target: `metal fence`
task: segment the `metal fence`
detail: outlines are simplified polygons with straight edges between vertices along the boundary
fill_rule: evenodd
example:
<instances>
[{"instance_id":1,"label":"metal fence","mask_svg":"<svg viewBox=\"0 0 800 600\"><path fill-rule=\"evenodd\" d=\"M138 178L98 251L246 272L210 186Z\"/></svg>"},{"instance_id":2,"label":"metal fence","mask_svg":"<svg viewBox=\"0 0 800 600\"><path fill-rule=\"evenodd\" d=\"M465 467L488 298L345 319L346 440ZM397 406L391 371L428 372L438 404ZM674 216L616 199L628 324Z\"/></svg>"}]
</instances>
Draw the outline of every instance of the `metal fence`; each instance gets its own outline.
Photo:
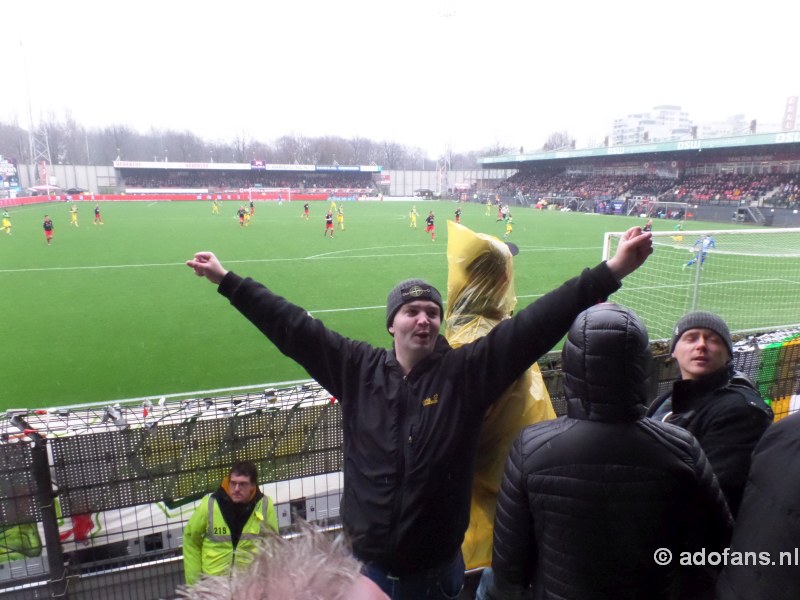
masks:
<instances>
[{"instance_id":1,"label":"metal fence","mask_svg":"<svg viewBox=\"0 0 800 600\"><path fill-rule=\"evenodd\" d=\"M340 407L320 385L310 382L290 387L229 396L123 406L7 413L0 429L0 597L12 599L48 598L146 600L172 597L183 580L181 551L183 527L201 496L217 488L233 461L250 460L258 465L260 488L275 501L282 533L291 532L298 517L332 528L338 528L342 478L342 421ZM784 331L748 337L735 343L734 366L756 382L763 396L772 403L777 419L800 408L800 331ZM557 355L539 362L557 414L566 412L562 375ZM651 395L661 395L678 376L677 367L658 346Z\"/></svg>"}]
</instances>

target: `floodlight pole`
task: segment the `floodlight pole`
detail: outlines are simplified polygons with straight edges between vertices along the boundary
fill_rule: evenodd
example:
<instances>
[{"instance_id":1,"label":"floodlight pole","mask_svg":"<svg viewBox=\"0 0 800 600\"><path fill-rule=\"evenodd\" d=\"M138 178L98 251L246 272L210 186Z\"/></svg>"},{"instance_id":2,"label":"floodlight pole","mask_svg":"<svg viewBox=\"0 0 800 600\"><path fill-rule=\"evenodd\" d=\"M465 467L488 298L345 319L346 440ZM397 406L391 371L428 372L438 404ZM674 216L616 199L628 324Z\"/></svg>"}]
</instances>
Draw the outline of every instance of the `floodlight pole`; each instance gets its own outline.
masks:
<instances>
[{"instance_id":1,"label":"floodlight pole","mask_svg":"<svg viewBox=\"0 0 800 600\"><path fill-rule=\"evenodd\" d=\"M37 132L34 123L33 118L28 64L26 48L21 39L19 43L23 53L23 61L25 73L27 93L27 103L29 122L29 157L31 166L33 166L35 174L41 160L46 161L46 166L52 163L46 129L42 128L42 132ZM45 184L49 196L49 178L47 174L47 170L45 167L44 174L45 181L41 181L41 172L39 182Z\"/></svg>"}]
</instances>

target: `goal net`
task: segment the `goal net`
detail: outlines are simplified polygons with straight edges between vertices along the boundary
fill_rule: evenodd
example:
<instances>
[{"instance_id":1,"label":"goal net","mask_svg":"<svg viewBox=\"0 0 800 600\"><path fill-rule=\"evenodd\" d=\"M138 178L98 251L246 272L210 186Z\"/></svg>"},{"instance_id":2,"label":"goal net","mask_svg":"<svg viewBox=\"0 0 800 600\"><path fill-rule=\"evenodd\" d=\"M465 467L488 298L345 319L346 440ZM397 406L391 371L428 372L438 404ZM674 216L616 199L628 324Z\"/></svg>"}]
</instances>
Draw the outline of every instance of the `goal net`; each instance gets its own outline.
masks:
<instances>
[{"instance_id":1,"label":"goal net","mask_svg":"<svg viewBox=\"0 0 800 600\"><path fill-rule=\"evenodd\" d=\"M643 266L626 278L623 286L611 299L636 311L645 320L651 340L671 338L671 328L681 316L692 310L706 310L720 315L734 332L767 331L800 325L800 229L766 229L667 231L653 232L654 252ZM614 255L622 233L605 233L603 256L606 260Z\"/></svg>"},{"instance_id":2,"label":"goal net","mask_svg":"<svg viewBox=\"0 0 800 600\"><path fill-rule=\"evenodd\" d=\"M252 187L254 188L247 188L248 198L256 200L286 202L291 201L291 188L287 187Z\"/></svg>"}]
</instances>

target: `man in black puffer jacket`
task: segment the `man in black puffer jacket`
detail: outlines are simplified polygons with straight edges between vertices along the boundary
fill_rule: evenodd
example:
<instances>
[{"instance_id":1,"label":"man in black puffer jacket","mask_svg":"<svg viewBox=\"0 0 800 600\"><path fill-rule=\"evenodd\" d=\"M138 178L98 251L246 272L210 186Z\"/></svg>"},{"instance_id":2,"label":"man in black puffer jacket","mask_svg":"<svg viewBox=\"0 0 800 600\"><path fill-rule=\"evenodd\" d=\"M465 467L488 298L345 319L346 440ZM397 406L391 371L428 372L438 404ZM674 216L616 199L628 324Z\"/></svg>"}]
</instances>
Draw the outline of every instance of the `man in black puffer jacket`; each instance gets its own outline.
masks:
<instances>
[{"instance_id":1,"label":"man in black puffer jacket","mask_svg":"<svg viewBox=\"0 0 800 600\"><path fill-rule=\"evenodd\" d=\"M681 552L721 551L729 540L732 520L710 464L694 437L683 429L645 418L645 405L650 356L647 332L638 317L627 308L606 302L583 311L572 325L562 352L564 380L569 406L567 416L526 428L515 441L508 460L498 502L495 524L493 561L494 581L488 598L503 599L653 600L706 597L713 588L713 579L702 572L690 572L679 564ZM667 563L664 549L673 555Z\"/></svg>"}]
</instances>

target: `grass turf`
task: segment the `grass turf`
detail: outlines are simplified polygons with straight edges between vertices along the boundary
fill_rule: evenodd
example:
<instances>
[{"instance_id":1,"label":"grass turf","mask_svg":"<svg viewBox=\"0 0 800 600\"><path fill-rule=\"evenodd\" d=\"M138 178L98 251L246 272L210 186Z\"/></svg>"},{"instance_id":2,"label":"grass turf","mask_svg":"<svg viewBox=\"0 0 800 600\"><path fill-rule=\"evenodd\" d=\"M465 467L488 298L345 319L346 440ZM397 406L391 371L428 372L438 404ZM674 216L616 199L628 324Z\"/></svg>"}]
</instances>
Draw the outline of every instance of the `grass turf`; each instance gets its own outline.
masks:
<instances>
[{"instance_id":1,"label":"grass turf","mask_svg":"<svg viewBox=\"0 0 800 600\"><path fill-rule=\"evenodd\" d=\"M0 284L3 328L0 361L4 372L0 409L48 407L252 385L306 378L304 370L282 355L205 280L195 277L183 262L199 250L213 250L227 268L256 279L300 305L344 335L387 347L392 342L384 326L386 293L401 278L424 277L445 292L447 279L447 219L453 218L454 202L417 202L418 229L409 229L410 202L343 203L346 231L336 229L334 239L323 238L325 202L312 202L310 220L301 219L302 203L256 203L256 213L248 228L240 227L235 214L239 203L221 202L221 215L212 215L209 201L101 203L104 225L92 225L92 203L79 203L79 228L69 226L69 204L61 203L11 208L13 235L0 234ZM600 259L604 233L643 223L643 219L516 209L512 239L521 249L515 261L518 309ZM480 205L463 204L462 224L501 237L506 227ZM46 245L40 222L47 212L56 224L52 246ZM435 210L438 231L435 243L424 232L426 212ZM720 228L720 224L687 223L687 229Z\"/></svg>"}]
</instances>

